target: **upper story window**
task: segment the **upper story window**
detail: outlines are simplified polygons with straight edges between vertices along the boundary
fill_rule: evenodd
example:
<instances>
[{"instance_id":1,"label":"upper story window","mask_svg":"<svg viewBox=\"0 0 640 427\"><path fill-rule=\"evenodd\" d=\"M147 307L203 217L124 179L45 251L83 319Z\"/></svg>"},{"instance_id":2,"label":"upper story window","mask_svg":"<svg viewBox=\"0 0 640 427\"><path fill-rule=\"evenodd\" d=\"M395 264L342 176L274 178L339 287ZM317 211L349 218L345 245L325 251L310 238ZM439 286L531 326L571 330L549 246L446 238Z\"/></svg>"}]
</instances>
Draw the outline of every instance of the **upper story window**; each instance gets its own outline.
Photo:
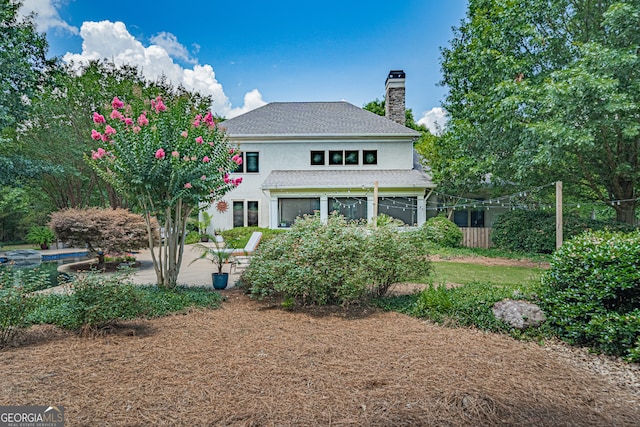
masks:
<instances>
[{"instance_id":1,"label":"upper story window","mask_svg":"<svg viewBox=\"0 0 640 427\"><path fill-rule=\"evenodd\" d=\"M328 153L328 165L359 165L360 153L358 150L330 150ZM326 165L326 151L311 151L311 165Z\"/></svg>"},{"instance_id":2,"label":"upper story window","mask_svg":"<svg viewBox=\"0 0 640 427\"><path fill-rule=\"evenodd\" d=\"M244 152L239 154L242 158L242 164L237 167L234 171L236 173L259 173L259 152Z\"/></svg>"},{"instance_id":3,"label":"upper story window","mask_svg":"<svg viewBox=\"0 0 640 427\"><path fill-rule=\"evenodd\" d=\"M377 165L377 150L363 150L363 164L366 165Z\"/></svg>"},{"instance_id":4,"label":"upper story window","mask_svg":"<svg viewBox=\"0 0 640 427\"><path fill-rule=\"evenodd\" d=\"M311 165L325 165L325 151L311 151Z\"/></svg>"}]
</instances>

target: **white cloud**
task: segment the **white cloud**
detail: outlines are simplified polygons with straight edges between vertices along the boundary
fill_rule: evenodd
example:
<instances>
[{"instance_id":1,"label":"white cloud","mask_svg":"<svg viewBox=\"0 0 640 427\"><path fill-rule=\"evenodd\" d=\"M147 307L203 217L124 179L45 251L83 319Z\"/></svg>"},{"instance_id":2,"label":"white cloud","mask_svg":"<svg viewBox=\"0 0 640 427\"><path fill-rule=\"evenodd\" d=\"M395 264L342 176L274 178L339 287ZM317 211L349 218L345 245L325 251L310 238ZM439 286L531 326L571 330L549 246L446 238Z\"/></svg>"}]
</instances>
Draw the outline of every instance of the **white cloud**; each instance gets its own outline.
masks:
<instances>
[{"instance_id":1,"label":"white cloud","mask_svg":"<svg viewBox=\"0 0 640 427\"><path fill-rule=\"evenodd\" d=\"M430 110L424 112L423 115L417 122L419 124L425 125L429 131L433 134L438 135L442 133L445 128L448 121L448 117L446 111L439 107L435 107Z\"/></svg>"},{"instance_id":2,"label":"white cloud","mask_svg":"<svg viewBox=\"0 0 640 427\"><path fill-rule=\"evenodd\" d=\"M52 29L70 33L76 35L78 34L78 28L70 25L61 19L56 8L59 8L62 2L61 0L24 0L22 6L19 11L19 14L24 17L33 13L37 14L34 20L38 32L45 32Z\"/></svg>"},{"instance_id":3,"label":"white cloud","mask_svg":"<svg viewBox=\"0 0 640 427\"><path fill-rule=\"evenodd\" d=\"M62 57L66 62L85 63L91 60L99 60L105 58L119 65L128 64L137 66L147 78L154 80L163 76L176 85L182 85L187 89L197 91L203 94L212 96L213 102L211 107L213 112L229 118L265 104L259 91L255 89L245 95L244 106L233 108L221 85L217 80L212 65L195 65L191 68L185 68L174 62L173 58L184 59L189 57L188 50L181 45L173 34L167 33L161 33L152 40L155 44L146 47L129 33L124 23L120 22L102 21L98 22L84 22L80 30L80 35L83 39L82 52L78 54L69 52Z\"/></svg>"},{"instance_id":4,"label":"white cloud","mask_svg":"<svg viewBox=\"0 0 640 427\"><path fill-rule=\"evenodd\" d=\"M191 57L187 48L178 42L177 38L174 34L166 32L161 32L150 39L151 42L165 49L170 56L174 58L181 59L188 63L197 64L197 59Z\"/></svg>"}]
</instances>

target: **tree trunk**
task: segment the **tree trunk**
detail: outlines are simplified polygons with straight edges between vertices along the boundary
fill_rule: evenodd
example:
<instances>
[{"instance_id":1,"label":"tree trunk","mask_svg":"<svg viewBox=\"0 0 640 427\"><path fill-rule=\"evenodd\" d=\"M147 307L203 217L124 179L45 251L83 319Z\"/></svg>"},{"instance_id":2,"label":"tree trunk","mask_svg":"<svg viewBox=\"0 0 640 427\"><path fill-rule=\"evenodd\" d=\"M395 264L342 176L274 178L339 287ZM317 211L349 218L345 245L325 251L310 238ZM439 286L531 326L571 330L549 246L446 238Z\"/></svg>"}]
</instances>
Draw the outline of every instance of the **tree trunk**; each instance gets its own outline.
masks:
<instances>
[{"instance_id":1,"label":"tree trunk","mask_svg":"<svg viewBox=\"0 0 640 427\"><path fill-rule=\"evenodd\" d=\"M630 200L628 201L622 201L617 204L617 203L613 206L616 212L616 218L618 222L626 223L631 225L635 225L635 216L636 200Z\"/></svg>"}]
</instances>

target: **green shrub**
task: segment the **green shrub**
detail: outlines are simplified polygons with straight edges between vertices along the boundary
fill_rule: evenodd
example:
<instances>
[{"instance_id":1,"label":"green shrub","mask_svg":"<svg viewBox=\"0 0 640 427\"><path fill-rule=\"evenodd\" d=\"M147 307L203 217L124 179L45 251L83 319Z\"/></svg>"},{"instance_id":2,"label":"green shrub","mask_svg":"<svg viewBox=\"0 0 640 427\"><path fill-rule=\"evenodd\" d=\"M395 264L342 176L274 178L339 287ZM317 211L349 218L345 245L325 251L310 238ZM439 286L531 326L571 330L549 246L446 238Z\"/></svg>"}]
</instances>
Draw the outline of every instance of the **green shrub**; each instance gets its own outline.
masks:
<instances>
[{"instance_id":1,"label":"green shrub","mask_svg":"<svg viewBox=\"0 0 640 427\"><path fill-rule=\"evenodd\" d=\"M518 252L541 253L551 254L555 249L556 237L555 213L550 211L534 210L513 210L500 215L494 223L491 238L494 245L498 248ZM563 219L563 235L567 240L588 230L634 231L634 227L627 224L581 218L575 215L566 215Z\"/></svg>"},{"instance_id":2,"label":"green shrub","mask_svg":"<svg viewBox=\"0 0 640 427\"><path fill-rule=\"evenodd\" d=\"M29 230L26 238L27 242L38 245L43 249L48 249L50 243L54 242L56 237L53 231L49 227L43 226L32 226Z\"/></svg>"},{"instance_id":3,"label":"green shrub","mask_svg":"<svg viewBox=\"0 0 640 427\"><path fill-rule=\"evenodd\" d=\"M213 308L219 307L222 299L219 293L210 288L188 287L177 287L169 289L163 287L153 286L139 288L141 289L145 316L148 318L159 317L172 313L179 312L192 307Z\"/></svg>"},{"instance_id":4,"label":"green shrub","mask_svg":"<svg viewBox=\"0 0 640 427\"><path fill-rule=\"evenodd\" d=\"M319 305L330 304L347 304L363 300L369 297L386 293L390 284L428 275L430 271L430 263L425 259L426 251L412 233L401 233L391 228L383 227L375 229L350 223L343 217L332 214L326 223L321 222L318 216L308 216L297 221L290 230L262 244L241 279L253 297L275 296L290 302Z\"/></svg>"},{"instance_id":5,"label":"green shrub","mask_svg":"<svg viewBox=\"0 0 640 427\"><path fill-rule=\"evenodd\" d=\"M48 288L51 287L50 273L41 268L25 269L14 268L10 266L6 267L0 267L0 290L3 289L15 288L22 292L26 293Z\"/></svg>"},{"instance_id":6,"label":"green shrub","mask_svg":"<svg viewBox=\"0 0 640 427\"><path fill-rule=\"evenodd\" d=\"M627 234L598 231L584 234L565 243L553 256L550 268L543 277L543 291L541 297L541 304L548 317L548 322L559 336L570 343L589 346L605 353L633 358L632 350L637 347L640 334L640 233L636 232Z\"/></svg>"},{"instance_id":7,"label":"green shrub","mask_svg":"<svg viewBox=\"0 0 640 427\"><path fill-rule=\"evenodd\" d=\"M140 289L134 285L125 281L126 276L119 274L108 275L99 273L88 273L74 276L73 285L73 291L69 297L67 313L61 318L57 319L56 324L66 329L79 330L84 334L89 333L94 333L98 330L116 321L135 318L144 313L143 297Z\"/></svg>"},{"instance_id":8,"label":"green shrub","mask_svg":"<svg viewBox=\"0 0 640 427\"><path fill-rule=\"evenodd\" d=\"M463 234L459 227L456 224L444 217L434 217L426 221L421 228L421 232L426 240L438 246L447 247L451 247L453 248L462 246Z\"/></svg>"},{"instance_id":9,"label":"green shrub","mask_svg":"<svg viewBox=\"0 0 640 427\"><path fill-rule=\"evenodd\" d=\"M221 234L225 242L233 242L234 247L239 248L243 248L248 242L253 232L262 232L260 244L261 245L278 235L286 232L289 230L273 229L263 228L252 226L250 227L238 227L222 231Z\"/></svg>"},{"instance_id":10,"label":"green shrub","mask_svg":"<svg viewBox=\"0 0 640 427\"><path fill-rule=\"evenodd\" d=\"M9 288L7 289L0 289L0 348L10 343L21 329L29 326L27 318L32 306L32 301L23 290L16 288Z\"/></svg>"},{"instance_id":11,"label":"green shrub","mask_svg":"<svg viewBox=\"0 0 640 427\"><path fill-rule=\"evenodd\" d=\"M193 244L201 241L201 234L196 231L190 231L185 238L185 244Z\"/></svg>"}]
</instances>

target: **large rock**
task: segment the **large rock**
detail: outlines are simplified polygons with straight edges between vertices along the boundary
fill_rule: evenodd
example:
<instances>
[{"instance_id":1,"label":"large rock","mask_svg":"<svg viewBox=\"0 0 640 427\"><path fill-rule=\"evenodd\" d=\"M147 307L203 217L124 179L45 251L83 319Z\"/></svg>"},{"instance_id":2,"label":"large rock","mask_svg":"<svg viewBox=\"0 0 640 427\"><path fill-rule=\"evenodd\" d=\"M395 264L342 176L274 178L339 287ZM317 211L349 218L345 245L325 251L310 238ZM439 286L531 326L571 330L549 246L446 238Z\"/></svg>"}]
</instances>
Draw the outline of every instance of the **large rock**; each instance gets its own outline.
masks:
<instances>
[{"instance_id":1,"label":"large rock","mask_svg":"<svg viewBox=\"0 0 640 427\"><path fill-rule=\"evenodd\" d=\"M545 321L546 317L541 309L537 305L526 302L507 299L496 303L495 303L492 309L494 315L497 319L501 320L515 328L520 329L525 329L529 327L536 327Z\"/></svg>"}]
</instances>

